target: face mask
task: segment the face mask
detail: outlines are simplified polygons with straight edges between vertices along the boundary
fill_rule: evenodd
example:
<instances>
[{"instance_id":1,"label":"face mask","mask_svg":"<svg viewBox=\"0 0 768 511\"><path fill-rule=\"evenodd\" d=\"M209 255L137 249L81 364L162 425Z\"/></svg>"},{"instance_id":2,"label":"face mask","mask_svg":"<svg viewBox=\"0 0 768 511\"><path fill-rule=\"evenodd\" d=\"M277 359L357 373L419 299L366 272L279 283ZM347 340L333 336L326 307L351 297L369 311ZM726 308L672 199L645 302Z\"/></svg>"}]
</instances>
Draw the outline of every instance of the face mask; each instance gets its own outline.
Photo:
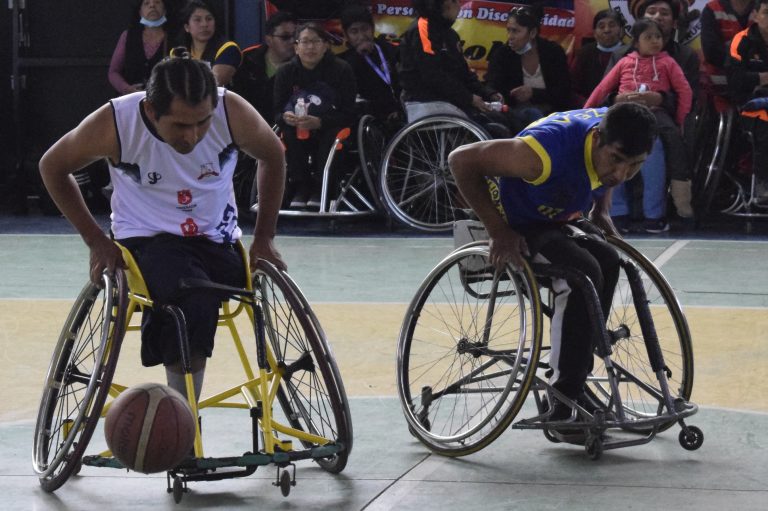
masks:
<instances>
[{"instance_id":1,"label":"face mask","mask_svg":"<svg viewBox=\"0 0 768 511\"><path fill-rule=\"evenodd\" d=\"M147 27L153 28L162 26L167 20L165 15L162 16L162 17L157 20L154 21L148 20L142 17L140 20L141 24Z\"/></svg>"},{"instance_id":2,"label":"face mask","mask_svg":"<svg viewBox=\"0 0 768 511\"><path fill-rule=\"evenodd\" d=\"M606 47L601 45L602 44L597 43L597 47L600 51L605 52L612 52L617 49L622 45L621 41L618 41L617 43L610 47Z\"/></svg>"},{"instance_id":3,"label":"face mask","mask_svg":"<svg viewBox=\"0 0 768 511\"><path fill-rule=\"evenodd\" d=\"M532 49L532 45L531 41L528 41L523 48L522 48L518 50L514 50L518 55L522 55L526 53Z\"/></svg>"}]
</instances>

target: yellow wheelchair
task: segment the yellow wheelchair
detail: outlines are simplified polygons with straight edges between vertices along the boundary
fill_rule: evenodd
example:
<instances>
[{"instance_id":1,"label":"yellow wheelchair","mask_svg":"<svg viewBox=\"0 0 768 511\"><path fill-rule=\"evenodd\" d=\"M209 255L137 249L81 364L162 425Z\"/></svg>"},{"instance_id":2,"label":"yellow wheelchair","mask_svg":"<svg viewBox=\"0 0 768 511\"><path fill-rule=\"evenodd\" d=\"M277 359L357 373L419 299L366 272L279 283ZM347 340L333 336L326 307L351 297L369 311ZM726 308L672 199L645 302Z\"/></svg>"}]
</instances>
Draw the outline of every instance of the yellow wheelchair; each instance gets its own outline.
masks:
<instances>
[{"instance_id":1,"label":"yellow wheelchair","mask_svg":"<svg viewBox=\"0 0 768 511\"><path fill-rule=\"evenodd\" d=\"M249 410L253 442L252 450L238 456L206 457L199 425L196 432L194 455L167 473L168 491L178 503L190 482L249 476L260 466L273 465L277 467L276 485L286 497L296 482L295 460L311 459L328 472L339 473L345 468L352 447L353 433L348 401L335 360L318 320L298 287L288 274L265 261L259 259L254 273L248 276L246 289L227 287L204 281L182 281L181 286L205 290L223 298L218 323L230 332L243 369L243 382L196 402L193 396L188 402L196 416L200 409L217 407ZM130 323L135 313L153 304L136 262L127 250L121 246L127 268L111 276L103 275L101 285L86 284L72 307L59 338L46 376L34 434L33 467L44 490L53 492L84 466L125 468L109 451L86 456L86 449L100 419L104 417L112 402L126 387L112 381L125 332L141 328ZM255 367L251 362L243 340L236 327L235 318L243 312L247 314L255 342ZM195 395L187 355L180 338L188 397ZM246 267L248 258L243 246L238 244Z\"/></svg>"},{"instance_id":2,"label":"yellow wheelchair","mask_svg":"<svg viewBox=\"0 0 768 511\"><path fill-rule=\"evenodd\" d=\"M402 408L411 433L433 452L448 456L465 456L491 444L505 429L539 429L553 443L563 439L555 433L576 430L583 433L581 442L592 459L600 458L604 450L643 444L676 423L680 425L679 442L686 450L697 450L703 443L703 432L683 420L697 412L698 407L689 401L693 386L693 352L689 327L672 288L653 263L622 239L610 236L606 239L620 255L620 274L608 318L604 317L595 288L584 274L552 265L529 263L519 270L509 265L498 271L489 262L488 241L479 240L460 246L438 263L421 284L407 310L400 333L397 354L397 382ZM556 296L552 289L553 279L566 279L573 289L585 293L595 333L594 364L585 389L588 403L568 399L549 384L551 347L546 336L546 324L553 315ZM567 404L573 412L569 420L549 421L554 399ZM514 421L526 404L535 416ZM572 226L572 236L594 236ZM484 233L481 223L474 228Z\"/></svg>"}]
</instances>

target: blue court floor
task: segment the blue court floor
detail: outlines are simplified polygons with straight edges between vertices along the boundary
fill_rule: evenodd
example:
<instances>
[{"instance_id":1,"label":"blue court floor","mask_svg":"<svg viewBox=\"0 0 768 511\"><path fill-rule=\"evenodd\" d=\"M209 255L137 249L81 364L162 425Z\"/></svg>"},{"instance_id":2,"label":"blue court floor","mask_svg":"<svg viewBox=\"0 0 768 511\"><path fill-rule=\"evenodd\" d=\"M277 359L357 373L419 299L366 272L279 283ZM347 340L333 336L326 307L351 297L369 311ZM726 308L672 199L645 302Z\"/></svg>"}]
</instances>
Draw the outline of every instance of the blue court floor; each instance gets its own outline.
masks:
<instances>
[{"instance_id":1,"label":"blue court floor","mask_svg":"<svg viewBox=\"0 0 768 511\"><path fill-rule=\"evenodd\" d=\"M591 461L580 446L549 443L539 431L508 430L488 448L458 460L432 454L409 434L396 394L395 352L399 328L409 300L428 271L454 247L452 239L356 225L333 232L284 225L277 240L292 275L312 304L333 348L350 398L355 440L348 466L340 475L327 474L311 462L297 462L297 484L286 499L274 485L275 468L263 467L247 478L217 482L190 483L191 490L178 505L166 492L165 475L145 475L113 469L86 467L52 495L41 491L31 465L31 446L42 381L58 331L71 304L87 276L87 249L62 218L0 217L0 355L5 370L0 374L0 508L10 510L301 509L354 510L562 510L567 509L768 510L768 234L761 224L749 234L741 229L674 232L654 238L635 236L630 241L659 265L683 305L693 336L696 373L692 399L702 407L688 422L704 430L704 446L693 452L679 447L676 426L647 445L607 451L599 461ZM249 449L246 431L232 433L235 410L220 410L203 414L208 454L238 455ZM134 347L120 354L129 382L164 381L162 370L140 368ZM206 387L227 376L216 359L215 353L206 376ZM526 404L519 417L535 415L532 405ZM98 430L93 445L104 444Z\"/></svg>"}]
</instances>

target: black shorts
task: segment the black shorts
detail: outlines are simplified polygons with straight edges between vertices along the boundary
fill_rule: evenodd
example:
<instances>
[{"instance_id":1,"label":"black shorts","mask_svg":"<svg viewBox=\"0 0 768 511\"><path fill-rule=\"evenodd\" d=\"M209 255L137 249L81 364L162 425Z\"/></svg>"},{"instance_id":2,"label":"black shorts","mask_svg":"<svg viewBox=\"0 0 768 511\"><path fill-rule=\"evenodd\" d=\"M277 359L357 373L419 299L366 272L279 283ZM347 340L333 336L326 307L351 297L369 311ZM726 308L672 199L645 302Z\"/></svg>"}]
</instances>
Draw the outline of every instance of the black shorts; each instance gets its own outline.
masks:
<instances>
[{"instance_id":1,"label":"black shorts","mask_svg":"<svg viewBox=\"0 0 768 511\"><path fill-rule=\"evenodd\" d=\"M142 340L141 357L143 366L170 365L180 361L179 339L174 322L160 311L159 305L170 304L179 306L184 314L192 356L204 356L209 358L212 354L220 304L220 299L203 290L177 294L178 283L181 278L200 278L230 286L245 287L246 273L242 258L235 245L216 243L202 237L183 237L167 234L162 234L152 237L142 237L128 238L118 241L132 253L142 273L151 297L155 305L153 310L146 309L142 318Z\"/></svg>"}]
</instances>

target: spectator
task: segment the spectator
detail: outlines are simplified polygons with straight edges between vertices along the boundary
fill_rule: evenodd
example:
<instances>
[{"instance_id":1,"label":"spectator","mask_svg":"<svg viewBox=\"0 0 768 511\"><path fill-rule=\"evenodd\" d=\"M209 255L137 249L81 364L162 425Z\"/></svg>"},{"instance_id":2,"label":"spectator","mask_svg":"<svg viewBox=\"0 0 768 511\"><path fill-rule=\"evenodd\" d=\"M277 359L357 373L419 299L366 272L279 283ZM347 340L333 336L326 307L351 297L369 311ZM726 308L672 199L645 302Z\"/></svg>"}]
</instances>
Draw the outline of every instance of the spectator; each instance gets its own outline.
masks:
<instances>
[{"instance_id":1,"label":"spectator","mask_svg":"<svg viewBox=\"0 0 768 511\"><path fill-rule=\"evenodd\" d=\"M404 33L401 42L400 64L399 71L408 122L433 113L446 113L461 116L468 116L487 127L495 137L508 136L510 131L501 123L507 122L499 112L493 112L487 101L503 101L502 95L480 82L475 74L470 69L462 53L460 37L451 27L457 18L461 6L459 0L413 0L412 4L419 16Z\"/></svg>"},{"instance_id":2,"label":"spectator","mask_svg":"<svg viewBox=\"0 0 768 511\"><path fill-rule=\"evenodd\" d=\"M338 17L344 5L348 3L348 0L269 0L273 5L282 11L286 11L294 13L299 18L303 20L315 19L316 20L321 20Z\"/></svg>"},{"instance_id":3,"label":"spectator","mask_svg":"<svg viewBox=\"0 0 768 511\"><path fill-rule=\"evenodd\" d=\"M295 56L295 32L297 24L297 19L292 13L284 12L277 12L266 21L264 32L264 44L259 44L243 50L243 61L233 78L232 89L252 104L262 116L270 123L274 122L275 114L273 103L275 75L280 67Z\"/></svg>"},{"instance_id":4,"label":"spectator","mask_svg":"<svg viewBox=\"0 0 768 511\"><path fill-rule=\"evenodd\" d=\"M311 154L315 166L322 166L325 162L331 145L340 129L352 125L355 120L355 102L356 88L354 74L348 63L335 57L330 50L330 38L326 31L316 23L307 23L298 27L296 34L296 57L280 68L275 78L274 101L273 105L277 115L277 120L283 131L283 140L286 146L288 178L286 193L291 208L319 207L319 184L310 167L308 161ZM300 116L295 113L295 107L300 98L308 109L307 115ZM306 139L297 138L303 132L309 132Z\"/></svg>"},{"instance_id":5,"label":"spectator","mask_svg":"<svg viewBox=\"0 0 768 511\"><path fill-rule=\"evenodd\" d=\"M695 51L688 47L675 41L675 35L681 10L678 0L645 0L639 4L636 18L651 18L659 24L664 42L663 50L679 64L693 92L694 100L698 95L700 61ZM666 169L666 176L671 179L670 191L677 214L683 218L692 218L694 214L691 204L691 170L688 164ZM673 116L676 109L677 99L675 95L654 91L647 91L616 95L608 102L629 100L628 94L632 94L632 101L639 102L652 108L662 106ZM664 147L673 145L677 148L686 148L682 134L669 129L664 136L670 137L677 136L679 141L666 143ZM608 65L608 70L628 52L614 52ZM690 115L686 120L684 132L690 132L692 119ZM664 161L669 161L668 156Z\"/></svg>"},{"instance_id":6,"label":"spectator","mask_svg":"<svg viewBox=\"0 0 768 511\"><path fill-rule=\"evenodd\" d=\"M731 44L728 65L728 85L733 97L739 105L750 99L768 97L768 0L756 0L754 7L754 23L748 28L736 34ZM768 205L768 115L764 109L742 112L742 120L746 122L749 118L748 128L754 133L754 156L755 188L754 197L759 205Z\"/></svg>"},{"instance_id":7,"label":"spectator","mask_svg":"<svg viewBox=\"0 0 768 511\"><path fill-rule=\"evenodd\" d=\"M736 34L747 27L753 10L754 0L712 0L707 3L702 12L701 21L701 46L705 62L705 68L713 86L718 87L722 90L726 87L725 67L728 56L730 43Z\"/></svg>"},{"instance_id":8,"label":"spectator","mask_svg":"<svg viewBox=\"0 0 768 511\"><path fill-rule=\"evenodd\" d=\"M242 57L240 49L235 42L227 40L219 31L219 25L213 11L207 4L200 0L192 0L187 3L182 17L186 34L184 38L184 44L190 52L193 58L209 62L216 79L217 85L224 87L230 84L237 69L241 63Z\"/></svg>"},{"instance_id":9,"label":"spectator","mask_svg":"<svg viewBox=\"0 0 768 511\"><path fill-rule=\"evenodd\" d=\"M515 6L510 10L507 25L508 45L500 46L490 55L486 81L490 87L501 92L510 109L514 124L518 131L530 123L554 111L568 110L570 102L570 77L565 53L560 45L540 37L540 26L544 10L539 6Z\"/></svg>"},{"instance_id":10,"label":"spectator","mask_svg":"<svg viewBox=\"0 0 768 511\"><path fill-rule=\"evenodd\" d=\"M368 103L368 112L380 120L396 120L400 118L401 112L399 79L397 72L398 49L381 37L374 39L374 22L371 12L364 6L358 5L345 8L341 15L341 25L349 49L338 56L350 64L354 72L359 96Z\"/></svg>"},{"instance_id":11,"label":"spectator","mask_svg":"<svg viewBox=\"0 0 768 511\"><path fill-rule=\"evenodd\" d=\"M134 19L127 30L123 31L119 38L111 59L108 75L109 82L118 93L122 95L144 90L152 69L157 63L169 53L169 23L165 4L163 0L139 0L136 4Z\"/></svg>"},{"instance_id":12,"label":"spectator","mask_svg":"<svg viewBox=\"0 0 768 511\"><path fill-rule=\"evenodd\" d=\"M613 52L620 51L626 51L627 47L621 42L623 23L621 15L612 9L605 9L597 13L593 19L593 32L595 41L585 44L576 52L570 69L571 73L573 90L578 97L578 103L582 105L602 79L605 74L606 68Z\"/></svg>"}]
</instances>

